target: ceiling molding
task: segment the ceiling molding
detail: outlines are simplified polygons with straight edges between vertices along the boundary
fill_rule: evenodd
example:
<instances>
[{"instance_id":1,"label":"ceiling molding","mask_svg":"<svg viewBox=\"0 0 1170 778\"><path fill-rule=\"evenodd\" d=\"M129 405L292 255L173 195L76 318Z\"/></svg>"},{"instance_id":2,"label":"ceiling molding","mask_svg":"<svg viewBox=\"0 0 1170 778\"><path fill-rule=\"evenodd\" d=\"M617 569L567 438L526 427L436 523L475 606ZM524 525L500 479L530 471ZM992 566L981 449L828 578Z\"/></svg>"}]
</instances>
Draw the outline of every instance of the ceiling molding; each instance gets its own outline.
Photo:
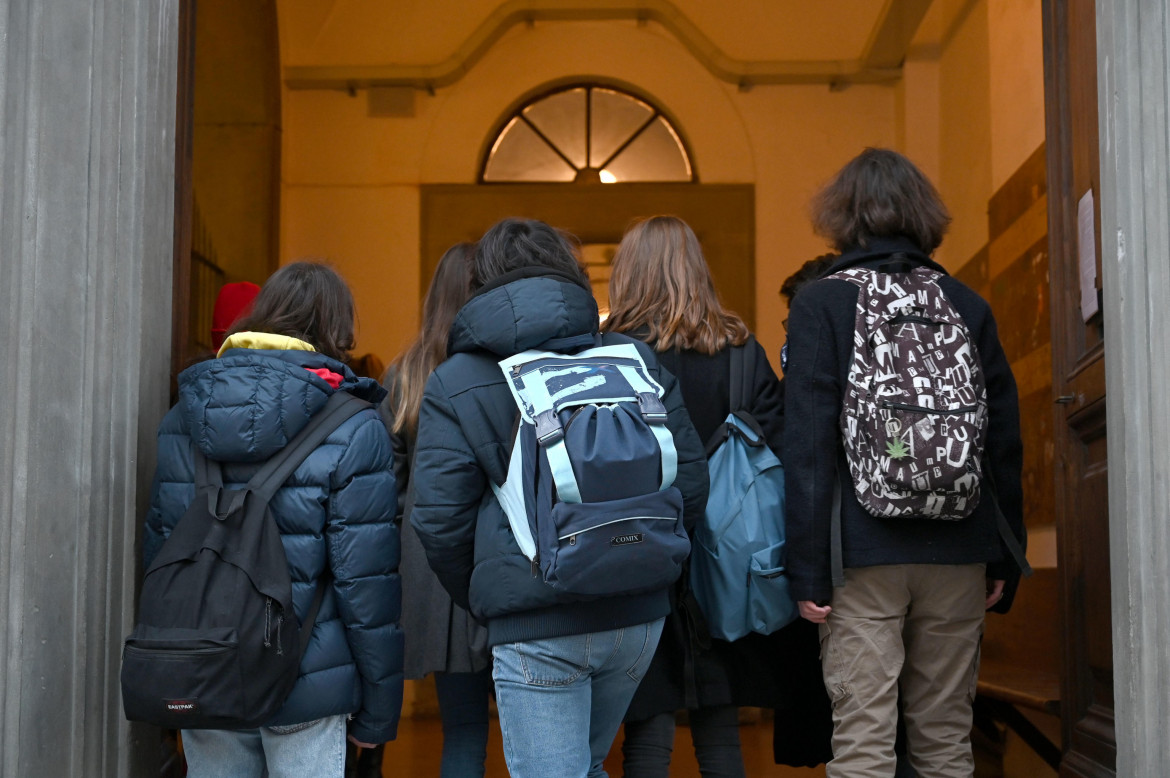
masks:
<instances>
[{"instance_id":1,"label":"ceiling molding","mask_svg":"<svg viewBox=\"0 0 1170 778\"><path fill-rule=\"evenodd\" d=\"M730 58L669 0L607 0L603 3L586 5L580 0L508 0L489 15L451 56L439 63L428 65L285 66L284 81L288 89L304 89L352 91L374 87L410 87L430 92L457 82L514 26L546 22L619 21L655 22L665 28L715 77L746 90L756 85L789 84L827 84L837 87L852 83L889 83L901 78L901 61L930 0L888 0L883 16L867 46L864 60L797 61L793 60L753 61ZM913 29L905 33L913 19Z\"/></svg>"},{"instance_id":2,"label":"ceiling molding","mask_svg":"<svg viewBox=\"0 0 1170 778\"><path fill-rule=\"evenodd\" d=\"M932 4L932 0L887 0L880 22L875 26L867 43L863 60L865 67L877 69L900 68L923 20Z\"/></svg>"}]
</instances>

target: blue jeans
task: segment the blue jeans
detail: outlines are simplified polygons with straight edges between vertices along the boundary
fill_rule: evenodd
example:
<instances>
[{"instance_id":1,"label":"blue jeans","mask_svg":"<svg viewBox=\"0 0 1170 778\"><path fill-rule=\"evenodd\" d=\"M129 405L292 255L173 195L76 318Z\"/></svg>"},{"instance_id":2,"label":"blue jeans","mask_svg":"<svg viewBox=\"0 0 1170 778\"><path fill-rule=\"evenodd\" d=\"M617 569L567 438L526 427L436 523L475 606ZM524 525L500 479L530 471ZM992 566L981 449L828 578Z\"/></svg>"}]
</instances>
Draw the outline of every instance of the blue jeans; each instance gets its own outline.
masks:
<instances>
[{"instance_id":1,"label":"blue jeans","mask_svg":"<svg viewBox=\"0 0 1170 778\"><path fill-rule=\"evenodd\" d=\"M443 740L440 778L475 778L484 776L489 726L489 703L492 682L490 672L487 668L477 673L451 673L439 672L435 673L436 689L442 722Z\"/></svg>"},{"instance_id":2,"label":"blue jeans","mask_svg":"<svg viewBox=\"0 0 1170 778\"><path fill-rule=\"evenodd\" d=\"M337 715L295 725L235 731L227 730L182 730L182 738L188 769L187 778L260 778L266 767L269 778L342 778L344 772L346 725L346 715Z\"/></svg>"},{"instance_id":3,"label":"blue jeans","mask_svg":"<svg viewBox=\"0 0 1170 778\"><path fill-rule=\"evenodd\" d=\"M614 630L498 645L493 648L493 676L506 762L512 778L606 778L603 764L630 702L654 654L662 631L663 618L646 624Z\"/></svg>"}]
</instances>

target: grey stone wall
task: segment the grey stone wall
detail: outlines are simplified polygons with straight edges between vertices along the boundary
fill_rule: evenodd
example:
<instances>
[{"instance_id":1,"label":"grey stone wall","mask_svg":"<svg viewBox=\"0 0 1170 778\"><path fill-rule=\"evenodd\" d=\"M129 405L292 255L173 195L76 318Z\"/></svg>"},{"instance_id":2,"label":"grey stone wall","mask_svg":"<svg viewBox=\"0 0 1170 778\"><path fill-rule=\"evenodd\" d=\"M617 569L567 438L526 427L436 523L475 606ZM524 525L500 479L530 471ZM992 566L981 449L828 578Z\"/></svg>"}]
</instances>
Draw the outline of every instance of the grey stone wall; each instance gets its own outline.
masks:
<instances>
[{"instance_id":1,"label":"grey stone wall","mask_svg":"<svg viewBox=\"0 0 1170 778\"><path fill-rule=\"evenodd\" d=\"M178 0L3 0L0 9L0 391L0 776L124 776L149 774L158 732L125 724L117 685L121 640L130 627L138 568L137 529L148 495L155 427L167 403L173 225L175 95Z\"/></svg>"},{"instance_id":2,"label":"grey stone wall","mask_svg":"<svg viewBox=\"0 0 1170 778\"><path fill-rule=\"evenodd\" d=\"M1166 722L1170 720L1170 422L1170 124L1167 119L1170 79L1168 11L1164 0L1096 0L1100 137L1102 256L1107 377L1110 534L1118 776L1170 776L1170 741L1166 736Z\"/></svg>"}]
</instances>

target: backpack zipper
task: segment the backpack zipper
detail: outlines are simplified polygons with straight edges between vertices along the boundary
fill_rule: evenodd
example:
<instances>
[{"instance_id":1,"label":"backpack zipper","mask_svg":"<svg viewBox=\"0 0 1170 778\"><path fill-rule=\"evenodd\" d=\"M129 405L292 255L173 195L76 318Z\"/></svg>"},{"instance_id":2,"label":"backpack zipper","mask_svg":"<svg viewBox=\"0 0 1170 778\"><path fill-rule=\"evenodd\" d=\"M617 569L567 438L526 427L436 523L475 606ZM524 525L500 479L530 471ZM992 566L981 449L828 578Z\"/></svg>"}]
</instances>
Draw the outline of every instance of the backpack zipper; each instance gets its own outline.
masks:
<instances>
[{"instance_id":1,"label":"backpack zipper","mask_svg":"<svg viewBox=\"0 0 1170 778\"><path fill-rule=\"evenodd\" d=\"M974 412L978 410L980 406L966 406L950 409L938 409L917 405L887 401L883 401L879 404L882 408L898 410L913 411L926 413L958 415Z\"/></svg>"}]
</instances>

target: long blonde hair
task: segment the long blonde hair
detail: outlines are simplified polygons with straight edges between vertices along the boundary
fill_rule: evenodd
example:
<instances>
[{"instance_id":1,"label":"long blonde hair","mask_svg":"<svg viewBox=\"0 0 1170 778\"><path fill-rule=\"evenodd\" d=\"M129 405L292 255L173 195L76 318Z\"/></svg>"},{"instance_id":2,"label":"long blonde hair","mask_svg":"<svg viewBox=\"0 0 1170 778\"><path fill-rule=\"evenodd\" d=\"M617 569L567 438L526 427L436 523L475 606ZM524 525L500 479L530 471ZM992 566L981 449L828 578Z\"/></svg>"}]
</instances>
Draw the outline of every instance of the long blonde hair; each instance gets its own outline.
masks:
<instances>
[{"instance_id":1,"label":"long blonde hair","mask_svg":"<svg viewBox=\"0 0 1170 778\"><path fill-rule=\"evenodd\" d=\"M610 313L602 329L609 332L628 332L644 328L648 330L648 342L659 352L676 348L691 350L710 355L729 345L743 345L750 333L740 317L723 307L718 298L710 272L695 234L683 220L672 216L655 216L637 222L628 229L615 253L609 287Z\"/></svg>"},{"instance_id":2,"label":"long blonde hair","mask_svg":"<svg viewBox=\"0 0 1170 778\"><path fill-rule=\"evenodd\" d=\"M393 432L413 436L416 432L423 393L427 379L437 366L446 359L449 330L459 310L471 296L473 271L472 258L475 248L474 243L460 243L448 249L438 263L424 302L420 332L414 342L394 360L385 378L392 378L393 386L388 386L392 394L391 401L394 413Z\"/></svg>"}]
</instances>

